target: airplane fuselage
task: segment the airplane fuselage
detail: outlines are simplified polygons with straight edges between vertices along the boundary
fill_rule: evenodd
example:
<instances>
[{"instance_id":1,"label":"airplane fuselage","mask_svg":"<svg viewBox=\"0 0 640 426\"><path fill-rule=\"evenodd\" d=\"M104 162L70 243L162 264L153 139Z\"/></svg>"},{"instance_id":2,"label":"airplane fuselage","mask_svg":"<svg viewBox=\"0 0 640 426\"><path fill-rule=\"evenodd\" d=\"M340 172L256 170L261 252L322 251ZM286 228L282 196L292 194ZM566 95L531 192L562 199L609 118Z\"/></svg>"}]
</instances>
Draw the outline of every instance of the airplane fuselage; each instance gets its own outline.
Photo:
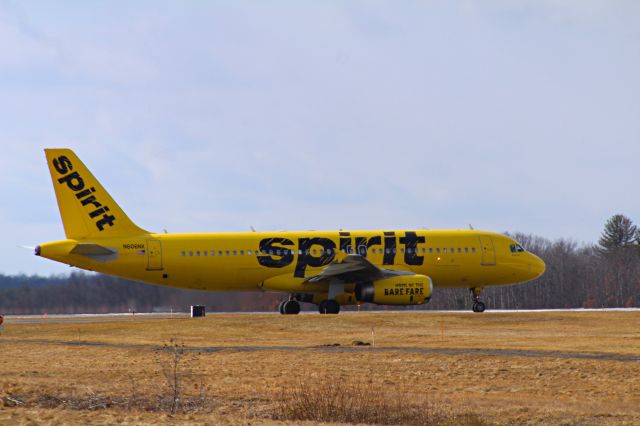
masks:
<instances>
[{"instance_id":1,"label":"airplane fuselage","mask_svg":"<svg viewBox=\"0 0 640 426\"><path fill-rule=\"evenodd\" d=\"M360 254L378 267L394 270L408 270L431 277L435 287L456 287L465 288L512 284L533 279L541 273L541 266L535 257L527 252L519 252L511 249L515 242L510 238L500 234L473 230L397 230L393 231L316 231L173 234L151 234L92 241L116 251L117 255L105 261L92 259L84 255L69 255L67 248L62 249L57 257L55 247L72 246L81 241L65 240L41 245L40 255L82 268L157 284L194 289L226 291L243 291L260 289L286 291L309 291L311 286L302 282L305 277L316 274L335 259L338 251ZM274 287L269 287L269 280L280 276L282 282Z\"/></svg>"}]
</instances>

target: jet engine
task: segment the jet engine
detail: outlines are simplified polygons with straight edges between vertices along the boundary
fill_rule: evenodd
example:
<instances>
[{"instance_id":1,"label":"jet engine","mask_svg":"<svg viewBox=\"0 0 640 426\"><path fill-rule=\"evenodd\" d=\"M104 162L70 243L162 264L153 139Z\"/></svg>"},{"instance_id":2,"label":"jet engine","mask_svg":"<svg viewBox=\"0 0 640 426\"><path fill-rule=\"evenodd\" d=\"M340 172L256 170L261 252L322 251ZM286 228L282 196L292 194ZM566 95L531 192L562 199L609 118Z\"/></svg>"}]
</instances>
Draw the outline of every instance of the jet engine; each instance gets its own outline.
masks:
<instances>
[{"instance_id":1,"label":"jet engine","mask_svg":"<svg viewBox=\"0 0 640 426\"><path fill-rule=\"evenodd\" d=\"M364 282L356 284L355 291L355 296L358 301L384 305L419 305L427 302L430 300L433 288L432 281L429 277L424 275L415 274L413 275L405 275L395 276L374 281Z\"/></svg>"}]
</instances>

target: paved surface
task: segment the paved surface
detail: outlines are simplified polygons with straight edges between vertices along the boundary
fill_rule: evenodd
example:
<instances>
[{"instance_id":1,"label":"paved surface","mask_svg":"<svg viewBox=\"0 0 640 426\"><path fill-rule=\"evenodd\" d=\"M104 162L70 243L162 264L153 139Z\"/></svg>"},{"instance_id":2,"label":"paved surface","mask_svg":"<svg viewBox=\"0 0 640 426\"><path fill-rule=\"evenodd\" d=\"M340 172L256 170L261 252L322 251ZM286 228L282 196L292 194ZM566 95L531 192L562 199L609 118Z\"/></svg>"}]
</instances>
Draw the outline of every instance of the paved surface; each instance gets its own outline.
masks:
<instances>
[{"instance_id":1,"label":"paved surface","mask_svg":"<svg viewBox=\"0 0 640 426\"><path fill-rule=\"evenodd\" d=\"M181 319L190 318L189 314L183 313L178 313L168 314L110 314L84 315L59 315L37 316L5 316L3 325L18 324L39 324L72 323L97 323L106 322L141 321L158 320Z\"/></svg>"},{"instance_id":2,"label":"paved surface","mask_svg":"<svg viewBox=\"0 0 640 426\"><path fill-rule=\"evenodd\" d=\"M640 355L635 355L612 353L592 353L502 349L464 348L426 348L412 347L324 346L302 347L296 346L211 346L185 347L187 351L208 353L221 352L253 352L276 351L288 351L297 352L301 351L314 352L320 351L325 352L345 353L368 352L383 352L467 356L476 356L489 357L494 356L509 357L577 359L590 360L628 362L640 362ZM155 351L167 349L156 345L82 341L73 341L38 339L14 339L0 338L0 347L4 344L20 344L57 345L77 347L99 347L123 349L123 350L136 349Z\"/></svg>"}]
</instances>

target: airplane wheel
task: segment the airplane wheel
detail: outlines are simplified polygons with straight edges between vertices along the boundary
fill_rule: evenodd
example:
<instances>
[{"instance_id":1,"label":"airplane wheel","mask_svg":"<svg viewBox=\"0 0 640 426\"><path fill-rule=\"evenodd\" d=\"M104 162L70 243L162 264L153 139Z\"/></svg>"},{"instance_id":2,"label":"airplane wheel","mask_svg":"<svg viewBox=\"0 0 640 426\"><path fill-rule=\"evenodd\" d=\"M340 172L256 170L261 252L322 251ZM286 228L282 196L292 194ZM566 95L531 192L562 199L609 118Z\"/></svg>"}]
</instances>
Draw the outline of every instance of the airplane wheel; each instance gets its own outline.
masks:
<instances>
[{"instance_id":1,"label":"airplane wheel","mask_svg":"<svg viewBox=\"0 0 640 426\"><path fill-rule=\"evenodd\" d=\"M282 310L284 314L289 315L294 315L299 314L300 310L301 310L299 302L295 300L284 301Z\"/></svg>"},{"instance_id":2,"label":"airplane wheel","mask_svg":"<svg viewBox=\"0 0 640 426\"><path fill-rule=\"evenodd\" d=\"M322 314L338 314L340 310L340 306L338 302L334 300L325 300L319 303L319 312Z\"/></svg>"},{"instance_id":3,"label":"airplane wheel","mask_svg":"<svg viewBox=\"0 0 640 426\"><path fill-rule=\"evenodd\" d=\"M285 314L284 310L284 306L287 301L286 300L282 300L284 301L281 301L278 307L279 313L284 315Z\"/></svg>"},{"instance_id":4,"label":"airplane wheel","mask_svg":"<svg viewBox=\"0 0 640 426\"><path fill-rule=\"evenodd\" d=\"M473 312L481 313L485 311L486 307L484 303L479 301L473 304Z\"/></svg>"}]
</instances>

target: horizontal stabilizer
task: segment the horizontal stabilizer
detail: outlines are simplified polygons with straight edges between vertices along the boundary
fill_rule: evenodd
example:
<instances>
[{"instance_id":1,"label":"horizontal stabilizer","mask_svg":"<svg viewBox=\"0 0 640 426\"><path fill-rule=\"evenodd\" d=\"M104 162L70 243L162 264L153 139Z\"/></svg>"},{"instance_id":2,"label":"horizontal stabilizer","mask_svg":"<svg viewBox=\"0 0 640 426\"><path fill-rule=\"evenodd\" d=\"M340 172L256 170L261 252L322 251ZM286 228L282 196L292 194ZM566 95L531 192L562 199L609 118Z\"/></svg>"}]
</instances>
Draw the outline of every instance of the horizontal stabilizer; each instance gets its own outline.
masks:
<instances>
[{"instance_id":1,"label":"horizontal stabilizer","mask_svg":"<svg viewBox=\"0 0 640 426\"><path fill-rule=\"evenodd\" d=\"M86 256L95 260L104 262L115 259L117 256L117 250L92 243L78 243L69 253L79 255Z\"/></svg>"}]
</instances>

